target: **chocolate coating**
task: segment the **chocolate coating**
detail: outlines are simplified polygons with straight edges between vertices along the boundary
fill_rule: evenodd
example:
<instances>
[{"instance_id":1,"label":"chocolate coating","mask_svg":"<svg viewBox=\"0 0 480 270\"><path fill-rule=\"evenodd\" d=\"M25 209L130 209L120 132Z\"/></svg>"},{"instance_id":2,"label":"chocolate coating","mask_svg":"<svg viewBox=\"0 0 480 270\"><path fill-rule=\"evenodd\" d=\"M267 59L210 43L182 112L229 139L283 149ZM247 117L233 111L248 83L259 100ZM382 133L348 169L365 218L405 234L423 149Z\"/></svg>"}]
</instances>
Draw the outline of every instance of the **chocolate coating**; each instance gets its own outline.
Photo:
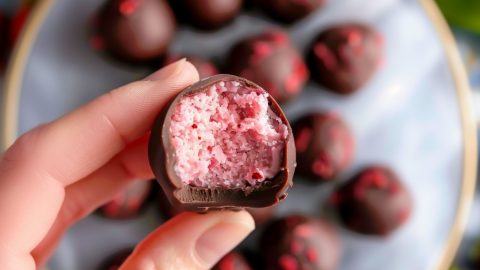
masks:
<instances>
[{"instance_id":1,"label":"chocolate coating","mask_svg":"<svg viewBox=\"0 0 480 270\"><path fill-rule=\"evenodd\" d=\"M165 61L165 65L171 64L172 63L180 59L185 57L197 70L201 79L209 77L215 75L219 74L219 72L216 66L211 62L205 59L196 56L186 55L169 55Z\"/></svg>"},{"instance_id":2,"label":"chocolate coating","mask_svg":"<svg viewBox=\"0 0 480 270\"><path fill-rule=\"evenodd\" d=\"M110 256L105 262L101 264L102 265L96 269L100 270L118 270L120 267L125 261L133 251L133 248L129 248L117 252Z\"/></svg>"},{"instance_id":3,"label":"chocolate coating","mask_svg":"<svg viewBox=\"0 0 480 270\"><path fill-rule=\"evenodd\" d=\"M157 194L157 203L161 214L164 218L169 219L183 212L182 210L175 207L171 205L163 191L160 189ZM275 206L270 207L258 208L246 208L245 210L249 212L253 216L254 220L257 225L266 223L273 217Z\"/></svg>"},{"instance_id":4,"label":"chocolate coating","mask_svg":"<svg viewBox=\"0 0 480 270\"><path fill-rule=\"evenodd\" d=\"M332 113L324 113L316 112L304 116L295 122L292 127L294 133L297 155L298 164L297 171L300 175L304 176L313 181L322 182L329 181L335 179L337 175L349 167L353 158L354 150L354 139L348 127L340 117Z\"/></svg>"},{"instance_id":5,"label":"chocolate coating","mask_svg":"<svg viewBox=\"0 0 480 270\"><path fill-rule=\"evenodd\" d=\"M358 24L345 24L332 27L319 34L313 43L307 58L309 63L311 73L318 83L332 91L341 94L348 94L352 93L361 87L370 79L381 62L383 55L383 40L382 36L369 26Z\"/></svg>"},{"instance_id":6,"label":"chocolate coating","mask_svg":"<svg viewBox=\"0 0 480 270\"><path fill-rule=\"evenodd\" d=\"M317 9L322 7L326 4L327 0L300 0L302 1L294 0L261 0L257 2L261 5L260 6L266 13L275 18L281 21L289 23L296 21L303 18Z\"/></svg>"},{"instance_id":7,"label":"chocolate coating","mask_svg":"<svg viewBox=\"0 0 480 270\"><path fill-rule=\"evenodd\" d=\"M140 214L144 207L146 203L150 193L152 185L150 181L138 180L130 185L124 192L116 196L109 202L104 205L100 208L100 213L104 216L108 218L115 219L124 219L135 218Z\"/></svg>"},{"instance_id":8,"label":"chocolate coating","mask_svg":"<svg viewBox=\"0 0 480 270\"><path fill-rule=\"evenodd\" d=\"M109 0L101 9L96 18L97 29L97 33L92 40L93 46L105 50L120 59L129 62L136 63L149 62L162 56L166 51L175 33L176 24L171 10L167 3L163 0Z\"/></svg>"},{"instance_id":9,"label":"chocolate coating","mask_svg":"<svg viewBox=\"0 0 480 270\"><path fill-rule=\"evenodd\" d=\"M244 257L244 256L237 252L233 251L223 257L212 269L213 270L252 270L252 268Z\"/></svg>"},{"instance_id":10,"label":"chocolate coating","mask_svg":"<svg viewBox=\"0 0 480 270\"><path fill-rule=\"evenodd\" d=\"M246 79L231 75L219 74L202 80L188 87L179 93L158 117L153 126L149 143L149 159L151 168L170 202L173 206L183 210L194 211L205 211L211 209L236 209L246 207L265 207L273 205L286 198L288 189L292 186L292 180L295 167L295 147L291 130L289 123L277 102L272 97L268 96L270 108L282 121L288 128L288 134L283 152L283 158L279 173L271 179L266 179L258 185L241 188L207 188L188 186L184 185L174 170L174 151L169 138L169 133L171 121L171 116L177 103L185 96L207 91L209 87L219 82L236 81L243 85L264 91L261 87Z\"/></svg>"},{"instance_id":11,"label":"chocolate coating","mask_svg":"<svg viewBox=\"0 0 480 270\"><path fill-rule=\"evenodd\" d=\"M300 93L309 77L309 72L298 50L294 48L286 34L279 30L272 29L265 32L248 38L236 44L230 52L228 62L228 70L233 74L238 75L257 83L265 88L278 102L283 103L292 100Z\"/></svg>"},{"instance_id":12,"label":"chocolate coating","mask_svg":"<svg viewBox=\"0 0 480 270\"><path fill-rule=\"evenodd\" d=\"M372 166L361 171L331 197L331 203L337 208L341 219L345 226L351 230L362 234L383 236L389 234L407 221L411 213L412 205L411 195L398 178L396 174L388 168L379 166Z\"/></svg>"},{"instance_id":13,"label":"chocolate coating","mask_svg":"<svg viewBox=\"0 0 480 270\"><path fill-rule=\"evenodd\" d=\"M272 223L265 229L261 239L260 245L267 269L282 269L286 270L295 269L305 269L328 270L337 269L341 251L340 248L340 241L335 228L323 220L297 215L292 215L276 221Z\"/></svg>"},{"instance_id":14,"label":"chocolate coating","mask_svg":"<svg viewBox=\"0 0 480 270\"><path fill-rule=\"evenodd\" d=\"M171 0L178 17L186 21L197 28L205 30L213 30L218 29L232 21L240 12L244 0Z\"/></svg>"}]
</instances>

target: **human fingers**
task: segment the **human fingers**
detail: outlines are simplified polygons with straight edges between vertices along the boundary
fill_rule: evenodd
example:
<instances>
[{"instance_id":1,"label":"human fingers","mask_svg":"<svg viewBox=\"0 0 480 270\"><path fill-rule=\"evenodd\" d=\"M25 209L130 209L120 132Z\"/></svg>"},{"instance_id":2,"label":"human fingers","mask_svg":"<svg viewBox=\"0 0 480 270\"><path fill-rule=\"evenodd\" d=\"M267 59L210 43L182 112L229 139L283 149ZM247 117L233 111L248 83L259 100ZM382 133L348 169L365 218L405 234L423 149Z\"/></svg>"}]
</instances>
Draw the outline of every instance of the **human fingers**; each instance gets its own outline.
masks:
<instances>
[{"instance_id":1,"label":"human fingers","mask_svg":"<svg viewBox=\"0 0 480 270\"><path fill-rule=\"evenodd\" d=\"M254 230L255 225L252 216L245 211L218 211L205 214L191 213L183 213L173 218L153 232L138 245L132 254L119 269L122 270L152 270L185 269L200 270L209 269L223 257L227 253L242 241L248 234Z\"/></svg>"}]
</instances>

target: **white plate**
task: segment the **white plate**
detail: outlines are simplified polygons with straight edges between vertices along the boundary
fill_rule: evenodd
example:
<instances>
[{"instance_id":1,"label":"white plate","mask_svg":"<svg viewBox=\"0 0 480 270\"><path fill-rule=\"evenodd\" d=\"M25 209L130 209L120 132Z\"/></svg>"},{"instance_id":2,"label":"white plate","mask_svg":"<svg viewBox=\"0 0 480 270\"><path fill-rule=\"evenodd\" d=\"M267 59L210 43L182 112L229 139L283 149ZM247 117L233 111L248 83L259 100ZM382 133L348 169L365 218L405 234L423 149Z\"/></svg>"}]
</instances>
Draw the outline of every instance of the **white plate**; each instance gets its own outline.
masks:
<instances>
[{"instance_id":1,"label":"white plate","mask_svg":"<svg viewBox=\"0 0 480 270\"><path fill-rule=\"evenodd\" d=\"M340 229L344 250L340 269L370 270L397 269L429 269L448 265L461 237L466 212L471 201L475 174L476 150L473 120L468 100L468 87L450 36L432 1L394 0L345 0L330 2L327 7L288 29L297 46L303 50L319 30L331 24L348 21L364 22L377 28L385 37L385 64L358 94L348 97L339 97L325 91L311 82L297 102L285 108L291 121L309 110L334 110L344 117L353 130L358 147L353 167L340 177L343 181L363 166L374 163L387 164L396 170L413 194L415 206L413 215L407 224L386 239L356 235ZM87 23L102 1L49 0L42 2L30 23L16 54L7 83L3 144L8 145L15 136L41 123L51 120L115 87L144 76L147 71L141 68L131 68L113 63L92 50L88 43ZM153 208L144 215L133 221L111 221L95 216L88 217L70 230L50 263L51 270L62 269L76 270L93 269L109 254L137 242L160 223ZM182 28L176 37L172 51L193 53L220 59L234 42L251 33L272 25L273 22L255 14L247 14L239 17L231 26L213 34L200 33ZM321 203L333 186L311 188L297 182L286 200L278 209L278 215L297 211L319 215ZM256 236L251 236L243 245L254 246Z\"/></svg>"}]
</instances>

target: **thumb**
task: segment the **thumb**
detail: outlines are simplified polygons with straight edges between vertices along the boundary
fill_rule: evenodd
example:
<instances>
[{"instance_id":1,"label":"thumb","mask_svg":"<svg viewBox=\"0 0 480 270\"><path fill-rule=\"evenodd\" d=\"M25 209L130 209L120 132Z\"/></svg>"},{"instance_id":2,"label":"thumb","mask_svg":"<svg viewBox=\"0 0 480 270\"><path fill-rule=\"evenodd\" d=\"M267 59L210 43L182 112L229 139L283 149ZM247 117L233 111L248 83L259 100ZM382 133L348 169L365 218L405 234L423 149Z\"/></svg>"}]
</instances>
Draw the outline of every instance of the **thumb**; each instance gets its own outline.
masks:
<instances>
[{"instance_id":1,"label":"thumb","mask_svg":"<svg viewBox=\"0 0 480 270\"><path fill-rule=\"evenodd\" d=\"M135 249L132 254L121 267L120 270L148 270L181 269L209 269L227 253L242 241L255 227L254 222L250 214L245 211L234 212L228 211L218 211L205 214L191 213L184 213L177 216L161 226L144 239Z\"/></svg>"}]
</instances>

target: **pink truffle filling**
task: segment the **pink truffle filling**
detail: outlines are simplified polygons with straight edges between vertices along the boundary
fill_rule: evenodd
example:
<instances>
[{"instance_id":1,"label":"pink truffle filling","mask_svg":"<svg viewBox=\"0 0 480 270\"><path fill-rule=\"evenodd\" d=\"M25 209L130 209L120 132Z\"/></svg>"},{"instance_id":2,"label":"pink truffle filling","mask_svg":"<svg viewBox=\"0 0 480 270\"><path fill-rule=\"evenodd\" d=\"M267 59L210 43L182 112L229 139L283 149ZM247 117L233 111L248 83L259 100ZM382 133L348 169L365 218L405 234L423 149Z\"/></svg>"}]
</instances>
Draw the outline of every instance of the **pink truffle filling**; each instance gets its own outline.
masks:
<instances>
[{"instance_id":1,"label":"pink truffle filling","mask_svg":"<svg viewBox=\"0 0 480 270\"><path fill-rule=\"evenodd\" d=\"M264 91L249 87L240 82L234 81L222 81L213 85L207 90L184 96L177 104L171 117L170 134L171 144L175 153L175 162L174 169L177 175L185 185L210 188L214 187L237 188L255 185L267 179L274 177L280 170L285 142L288 135L288 128L276 114L269 108L268 94Z\"/></svg>"}]
</instances>

